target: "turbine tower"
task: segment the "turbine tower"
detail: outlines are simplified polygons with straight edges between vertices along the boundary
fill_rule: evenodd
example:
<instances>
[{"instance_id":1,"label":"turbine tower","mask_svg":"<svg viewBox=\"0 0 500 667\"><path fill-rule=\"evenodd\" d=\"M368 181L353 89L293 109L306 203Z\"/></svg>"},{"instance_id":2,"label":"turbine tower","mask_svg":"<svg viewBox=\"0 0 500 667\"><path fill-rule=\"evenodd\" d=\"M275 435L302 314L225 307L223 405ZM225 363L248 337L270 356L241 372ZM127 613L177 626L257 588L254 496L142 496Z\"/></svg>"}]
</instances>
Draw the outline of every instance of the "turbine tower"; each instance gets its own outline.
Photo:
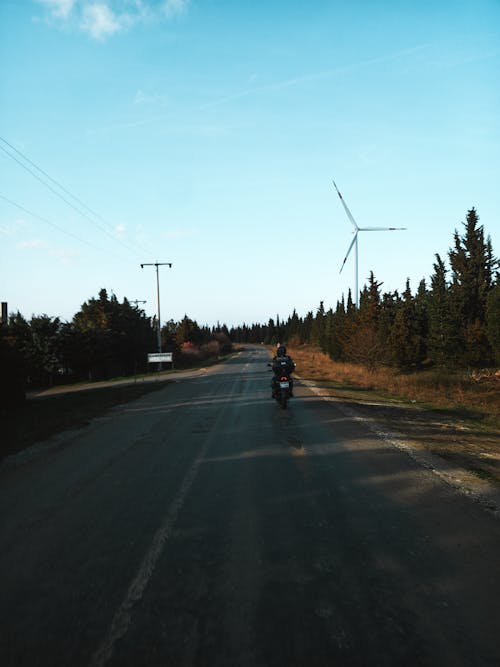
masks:
<instances>
[{"instance_id":1,"label":"turbine tower","mask_svg":"<svg viewBox=\"0 0 500 667\"><path fill-rule=\"evenodd\" d=\"M356 308L360 307L359 306L358 272L358 233L361 231L385 231L406 230L406 228L398 227L367 227L365 228L359 227L351 213L334 181L333 183L347 215L354 228L354 237L349 247L339 272L341 273L348 257L354 245L355 247L355 300Z\"/></svg>"}]
</instances>

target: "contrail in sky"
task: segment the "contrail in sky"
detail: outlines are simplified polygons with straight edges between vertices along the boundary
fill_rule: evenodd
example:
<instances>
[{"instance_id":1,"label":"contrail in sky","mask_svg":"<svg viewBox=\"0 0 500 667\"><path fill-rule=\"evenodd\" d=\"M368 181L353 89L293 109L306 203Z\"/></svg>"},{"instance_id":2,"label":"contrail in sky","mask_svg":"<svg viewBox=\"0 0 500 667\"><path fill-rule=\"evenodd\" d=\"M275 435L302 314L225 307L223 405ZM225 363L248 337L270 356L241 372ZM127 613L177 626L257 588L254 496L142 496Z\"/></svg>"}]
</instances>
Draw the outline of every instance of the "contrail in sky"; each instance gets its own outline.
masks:
<instances>
[{"instance_id":1,"label":"contrail in sky","mask_svg":"<svg viewBox=\"0 0 500 667\"><path fill-rule=\"evenodd\" d=\"M422 51L428 48L431 44L423 44L391 54L334 68L330 70L308 74L261 86L241 91L204 104L200 106L202 110L222 105L237 99L294 86L307 82L327 78L360 68L376 64L387 62Z\"/></svg>"}]
</instances>

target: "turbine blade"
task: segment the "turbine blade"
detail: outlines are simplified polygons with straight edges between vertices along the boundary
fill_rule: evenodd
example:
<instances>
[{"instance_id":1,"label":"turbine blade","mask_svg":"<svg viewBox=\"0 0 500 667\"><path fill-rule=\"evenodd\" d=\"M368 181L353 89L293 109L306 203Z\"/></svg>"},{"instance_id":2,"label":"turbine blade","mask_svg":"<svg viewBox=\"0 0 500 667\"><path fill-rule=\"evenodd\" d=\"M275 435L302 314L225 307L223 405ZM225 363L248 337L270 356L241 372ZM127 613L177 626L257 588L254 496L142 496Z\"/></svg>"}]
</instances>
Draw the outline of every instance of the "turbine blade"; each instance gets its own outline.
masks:
<instances>
[{"instance_id":1,"label":"turbine blade","mask_svg":"<svg viewBox=\"0 0 500 667\"><path fill-rule=\"evenodd\" d=\"M360 228L357 230L362 231L392 231L401 230L405 230L408 228L398 227L369 227L367 228Z\"/></svg>"},{"instance_id":2,"label":"turbine blade","mask_svg":"<svg viewBox=\"0 0 500 667\"><path fill-rule=\"evenodd\" d=\"M332 178L332 181L340 199L348 217L351 222L357 231L359 228L354 218L351 213L342 196L336 185L335 181Z\"/></svg>"},{"instance_id":3,"label":"turbine blade","mask_svg":"<svg viewBox=\"0 0 500 667\"><path fill-rule=\"evenodd\" d=\"M349 247L345 257L342 263L339 273L341 273L345 264L352 249L357 239L357 231Z\"/></svg>"}]
</instances>

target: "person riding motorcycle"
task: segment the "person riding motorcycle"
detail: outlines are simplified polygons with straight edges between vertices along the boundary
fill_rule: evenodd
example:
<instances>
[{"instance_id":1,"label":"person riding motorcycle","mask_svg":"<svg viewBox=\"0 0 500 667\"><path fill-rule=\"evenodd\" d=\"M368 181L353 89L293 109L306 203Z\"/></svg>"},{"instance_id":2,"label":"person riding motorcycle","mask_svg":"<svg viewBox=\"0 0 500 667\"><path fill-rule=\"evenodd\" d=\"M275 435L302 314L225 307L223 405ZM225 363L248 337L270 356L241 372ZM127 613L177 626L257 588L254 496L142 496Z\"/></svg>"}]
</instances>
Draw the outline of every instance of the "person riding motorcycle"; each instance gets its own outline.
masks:
<instances>
[{"instance_id":1,"label":"person riding motorcycle","mask_svg":"<svg viewBox=\"0 0 500 667\"><path fill-rule=\"evenodd\" d=\"M286 375L289 379L289 395L293 397L293 381L291 374L295 369L296 365L288 354L285 346L279 343L278 342L276 355L272 360L271 366L273 372L273 376L271 384L272 388L272 397L275 398L275 394L276 386L282 375Z\"/></svg>"}]
</instances>

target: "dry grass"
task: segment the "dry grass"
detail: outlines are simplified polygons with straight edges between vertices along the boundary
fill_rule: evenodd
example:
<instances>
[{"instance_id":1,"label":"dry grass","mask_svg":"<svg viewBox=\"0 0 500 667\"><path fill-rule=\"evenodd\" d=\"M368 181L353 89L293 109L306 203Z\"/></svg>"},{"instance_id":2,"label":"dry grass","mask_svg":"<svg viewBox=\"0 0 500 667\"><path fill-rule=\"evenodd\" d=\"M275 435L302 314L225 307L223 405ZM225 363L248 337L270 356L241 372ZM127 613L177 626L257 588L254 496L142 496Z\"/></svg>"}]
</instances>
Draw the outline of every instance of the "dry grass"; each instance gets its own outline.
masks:
<instances>
[{"instance_id":1,"label":"dry grass","mask_svg":"<svg viewBox=\"0 0 500 667\"><path fill-rule=\"evenodd\" d=\"M289 347L289 352L297 365L297 375L312 381L321 388L322 395L356 406L356 412L398 437L415 450L425 450L460 467L462 483L481 493L483 488L477 485L494 483L500 487L500 378L493 373L483 373L479 376L464 372L446 373L433 370L410 374L399 373L392 369L382 368L370 372L359 365L334 362L328 356L309 346Z\"/></svg>"},{"instance_id":2,"label":"dry grass","mask_svg":"<svg viewBox=\"0 0 500 667\"><path fill-rule=\"evenodd\" d=\"M451 373L433 369L405 375L389 368L380 368L370 372L361 366L350 363L334 362L325 354L310 346L299 346L288 349L297 365L297 373L306 379L315 379L330 380L338 384L363 388L390 393L409 401L434 407L456 410L462 413L467 412L500 428L500 378L492 372L479 375L464 371Z\"/></svg>"}]
</instances>

